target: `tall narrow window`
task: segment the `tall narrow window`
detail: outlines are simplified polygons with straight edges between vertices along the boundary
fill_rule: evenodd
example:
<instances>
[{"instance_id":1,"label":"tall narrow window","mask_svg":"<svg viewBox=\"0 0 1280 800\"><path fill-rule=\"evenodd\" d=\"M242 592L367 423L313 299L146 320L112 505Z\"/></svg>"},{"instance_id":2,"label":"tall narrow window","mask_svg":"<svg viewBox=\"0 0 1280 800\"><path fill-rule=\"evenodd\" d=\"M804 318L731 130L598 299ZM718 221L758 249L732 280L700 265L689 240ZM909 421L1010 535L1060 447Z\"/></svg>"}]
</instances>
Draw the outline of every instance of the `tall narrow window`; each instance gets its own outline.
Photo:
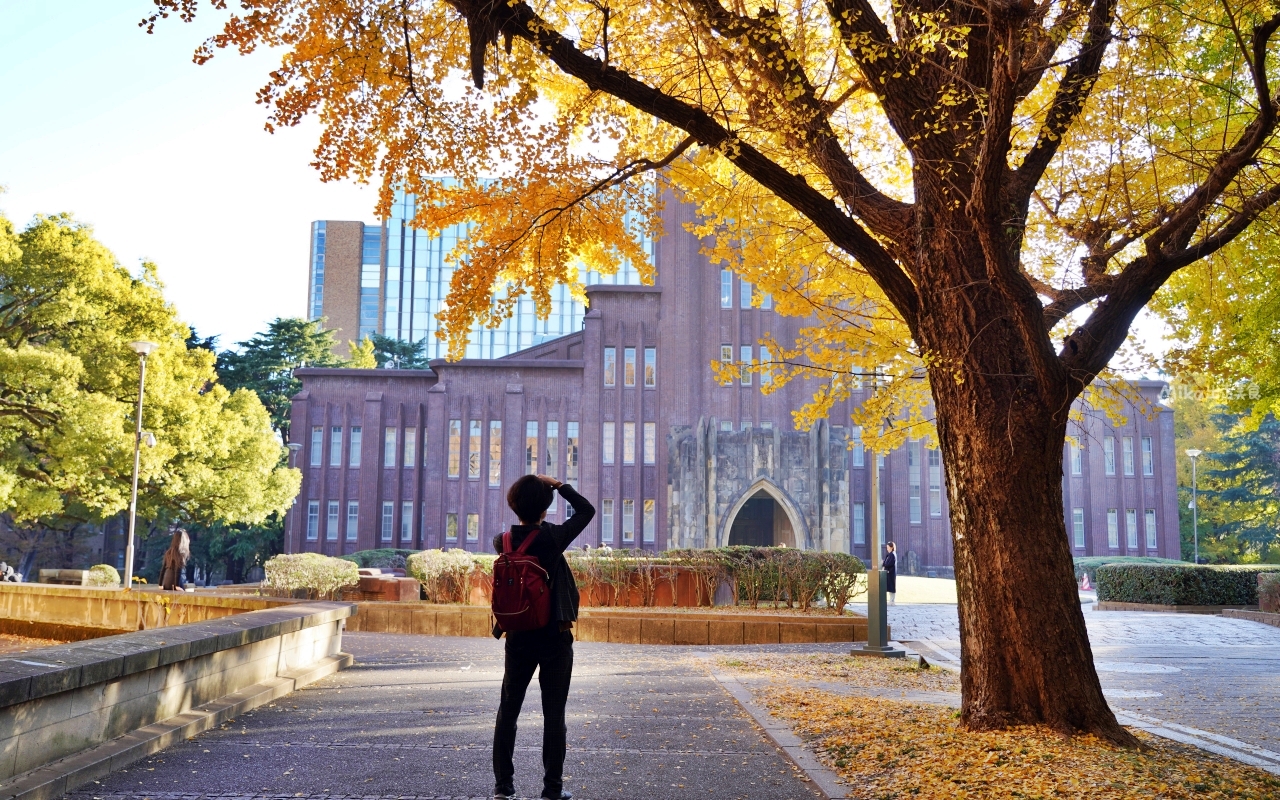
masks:
<instances>
[{"instance_id":1,"label":"tall narrow window","mask_svg":"<svg viewBox=\"0 0 1280 800\"><path fill-rule=\"evenodd\" d=\"M461 419L451 419L448 423L448 477L454 478L459 477L461 465Z\"/></svg>"},{"instance_id":2,"label":"tall narrow window","mask_svg":"<svg viewBox=\"0 0 1280 800\"><path fill-rule=\"evenodd\" d=\"M388 426L384 430L384 468L395 468L397 445L397 428Z\"/></svg>"},{"instance_id":3,"label":"tall narrow window","mask_svg":"<svg viewBox=\"0 0 1280 800\"><path fill-rule=\"evenodd\" d=\"M1084 509L1081 507L1072 508L1073 546L1077 549L1083 549L1085 546L1085 524Z\"/></svg>"},{"instance_id":4,"label":"tall narrow window","mask_svg":"<svg viewBox=\"0 0 1280 800\"><path fill-rule=\"evenodd\" d=\"M656 347L646 347L644 350L644 386L648 388L656 387Z\"/></svg>"},{"instance_id":5,"label":"tall narrow window","mask_svg":"<svg viewBox=\"0 0 1280 800\"><path fill-rule=\"evenodd\" d=\"M623 368L624 386L631 387L636 386L636 348L627 346L624 350L624 363Z\"/></svg>"},{"instance_id":6,"label":"tall narrow window","mask_svg":"<svg viewBox=\"0 0 1280 800\"><path fill-rule=\"evenodd\" d=\"M347 502L347 514L345 535L347 541L356 541L358 537L359 503L353 500Z\"/></svg>"},{"instance_id":7,"label":"tall narrow window","mask_svg":"<svg viewBox=\"0 0 1280 800\"><path fill-rule=\"evenodd\" d=\"M720 347L720 360L723 366L727 369L728 365L732 364L733 360L733 346L725 344ZM723 378L731 384L731 378Z\"/></svg>"},{"instance_id":8,"label":"tall narrow window","mask_svg":"<svg viewBox=\"0 0 1280 800\"><path fill-rule=\"evenodd\" d=\"M740 308L747 309L752 307L753 303L753 285L749 282L745 280L739 280L739 304Z\"/></svg>"},{"instance_id":9,"label":"tall narrow window","mask_svg":"<svg viewBox=\"0 0 1280 800\"><path fill-rule=\"evenodd\" d=\"M451 541L456 542L458 537L458 515L455 513L449 513L446 515L445 536L446 541Z\"/></svg>"},{"instance_id":10,"label":"tall narrow window","mask_svg":"<svg viewBox=\"0 0 1280 800\"><path fill-rule=\"evenodd\" d=\"M773 381L772 374L772 354L768 347L760 347L760 364L761 386L771 385Z\"/></svg>"},{"instance_id":11,"label":"tall narrow window","mask_svg":"<svg viewBox=\"0 0 1280 800\"><path fill-rule=\"evenodd\" d=\"M321 466L323 462L323 426L313 426L311 432L310 466L315 467Z\"/></svg>"},{"instance_id":12,"label":"tall narrow window","mask_svg":"<svg viewBox=\"0 0 1280 800\"><path fill-rule=\"evenodd\" d=\"M391 501L382 501L381 514L380 539L383 542L391 542L393 538L395 504Z\"/></svg>"},{"instance_id":13,"label":"tall narrow window","mask_svg":"<svg viewBox=\"0 0 1280 800\"><path fill-rule=\"evenodd\" d=\"M1125 526L1126 524L1126 546L1129 551L1136 551L1138 548L1138 534L1137 509L1126 509Z\"/></svg>"},{"instance_id":14,"label":"tall narrow window","mask_svg":"<svg viewBox=\"0 0 1280 800\"><path fill-rule=\"evenodd\" d=\"M623 422L623 465L635 464L636 440L636 427L634 422Z\"/></svg>"},{"instance_id":15,"label":"tall narrow window","mask_svg":"<svg viewBox=\"0 0 1280 800\"><path fill-rule=\"evenodd\" d=\"M865 450L863 442L863 430L862 426L854 426L853 431L852 462L852 466L858 468L865 467Z\"/></svg>"},{"instance_id":16,"label":"tall narrow window","mask_svg":"<svg viewBox=\"0 0 1280 800\"><path fill-rule=\"evenodd\" d=\"M402 544L409 543L412 539L413 503L411 502L403 502L401 507L400 530L400 540Z\"/></svg>"},{"instance_id":17,"label":"tall narrow window","mask_svg":"<svg viewBox=\"0 0 1280 800\"><path fill-rule=\"evenodd\" d=\"M656 503L654 499L644 499L643 506L642 539L644 543L653 543L655 540L656 518Z\"/></svg>"},{"instance_id":18,"label":"tall narrow window","mask_svg":"<svg viewBox=\"0 0 1280 800\"><path fill-rule=\"evenodd\" d=\"M752 373L750 368L753 362L752 353L752 347L749 345L744 345L740 347L740 381L742 385L747 386L752 385Z\"/></svg>"},{"instance_id":19,"label":"tall narrow window","mask_svg":"<svg viewBox=\"0 0 1280 800\"><path fill-rule=\"evenodd\" d=\"M579 422L570 420L567 424L566 439L566 480L571 482L579 480Z\"/></svg>"},{"instance_id":20,"label":"tall narrow window","mask_svg":"<svg viewBox=\"0 0 1280 800\"><path fill-rule=\"evenodd\" d=\"M921 495L921 488L920 441L907 441L908 477L909 522L916 525L922 521Z\"/></svg>"},{"instance_id":21,"label":"tall narrow window","mask_svg":"<svg viewBox=\"0 0 1280 800\"><path fill-rule=\"evenodd\" d=\"M645 422L643 425L643 464L656 464L656 423L652 422Z\"/></svg>"},{"instance_id":22,"label":"tall narrow window","mask_svg":"<svg viewBox=\"0 0 1280 800\"><path fill-rule=\"evenodd\" d=\"M481 459L482 433L481 420L469 420L468 449L468 480L479 480L481 473Z\"/></svg>"},{"instance_id":23,"label":"tall narrow window","mask_svg":"<svg viewBox=\"0 0 1280 800\"><path fill-rule=\"evenodd\" d=\"M607 421L602 423L602 438L601 442L602 462L604 464L611 465L615 463L615 445L616 435L615 422Z\"/></svg>"},{"instance_id":24,"label":"tall narrow window","mask_svg":"<svg viewBox=\"0 0 1280 800\"><path fill-rule=\"evenodd\" d=\"M853 544L862 545L866 543L865 517L865 503L859 502L853 504Z\"/></svg>"},{"instance_id":25,"label":"tall narrow window","mask_svg":"<svg viewBox=\"0 0 1280 800\"><path fill-rule=\"evenodd\" d=\"M318 539L319 514L319 501L312 500L308 502L306 537L308 541L314 541Z\"/></svg>"},{"instance_id":26,"label":"tall narrow window","mask_svg":"<svg viewBox=\"0 0 1280 800\"><path fill-rule=\"evenodd\" d=\"M610 499L603 499L601 502L601 541L604 543L612 543L614 540L614 500Z\"/></svg>"},{"instance_id":27,"label":"tall narrow window","mask_svg":"<svg viewBox=\"0 0 1280 800\"><path fill-rule=\"evenodd\" d=\"M616 348L612 347L604 347L604 354L603 372L604 380L604 386L608 387L612 387L616 385Z\"/></svg>"},{"instance_id":28,"label":"tall narrow window","mask_svg":"<svg viewBox=\"0 0 1280 800\"><path fill-rule=\"evenodd\" d=\"M942 517L942 480L941 455L939 449L927 449L929 492L929 508L931 517Z\"/></svg>"},{"instance_id":29,"label":"tall narrow window","mask_svg":"<svg viewBox=\"0 0 1280 800\"><path fill-rule=\"evenodd\" d=\"M879 538L882 543L886 541L885 536L887 523L886 522L886 505L884 501L880 501L879 504L877 525Z\"/></svg>"},{"instance_id":30,"label":"tall narrow window","mask_svg":"<svg viewBox=\"0 0 1280 800\"><path fill-rule=\"evenodd\" d=\"M1070 464L1071 474L1075 476L1083 475L1083 456L1082 449L1078 443L1073 442L1069 445L1070 449Z\"/></svg>"},{"instance_id":31,"label":"tall narrow window","mask_svg":"<svg viewBox=\"0 0 1280 800\"><path fill-rule=\"evenodd\" d=\"M525 444L526 454L526 474L536 474L539 465L538 458L538 447L539 425L538 421L526 421L526 440Z\"/></svg>"},{"instance_id":32,"label":"tall narrow window","mask_svg":"<svg viewBox=\"0 0 1280 800\"><path fill-rule=\"evenodd\" d=\"M546 427L546 474L552 477L557 477L559 472L558 468L560 451L559 434L559 421L548 421Z\"/></svg>"},{"instance_id":33,"label":"tall narrow window","mask_svg":"<svg viewBox=\"0 0 1280 800\"><path fill-rule=\"evenodd\" d=\"M337 541L339 533L339 525L340 505L338 500L329 500L327 506L326 533L326 540L331 541Z\"/></svg>"},{"instance_id":34,"label":"tall narrow window","mask_svg":"<svg viewBox=\"0 0 1280 800\"><path fill-rule=\"evenodd\" d=\"M479 538L479 515L476 513L471 513L467 515L466 526L466 537L468 542L476 542Z\"/></svg>"},{"instance_id":35,"label":"tall narrow window","mask_svg":"<svg viewBox=\"0 0 1280 800\"><path fill-rule=\"evenodd\" d=\"M1123 437L1122 442L1123 470L1124 475L1129 476L1134 475L1134 462L1133 441L1132 437Z\"/></svg>"},{"instance_id":36,"label":"tall narrow window","mask_svg":"<svg viewBox=\"0 0 1280 800\"><path fill-rule=\"evenodd\" d=\"M1108 476L1114 476L1116 473L1115 448L1115 437L1108 436L1104 438L1103 444L1104 446L1104 473Z\"/></svg>"},{"instance_id":37,"label":"tall narrow window","mask_svg":"<svg viewBox=\"0 0 1280 800\"><path fill-rule=\"evenodd\" d=\"M489 423L489 466L488 482L491 487L501 485L502 434L502 421L492 419Z\"/></svg>"},{"instance_id":38,"label":"tall narrow window","mask_svg":"<svg viewBox=\"0 0 1280 800\"><path fill-rule=\"evenodd\" d=\"M764 310L768 310L772 308L772 296L768 293L762 293L760 308Z\"/></svg>"},{"instance_id":39,"label":"tall narrow window","mask_svg":"<svg viewBox=\"0 0 1280 800\"><path fill-rule=\"evenodd\" d=\"M1150 476L1154 474L1153 454L1153 441L1151 437L1143 437L1141 441L1142 445L1142 474L1146 476Z\"/></svg>"},{"instance_id":40,"label":"tall narrow window","mask_svg":"<svg viewBox=\"0 0 1280 800\"><path fill-rule=\"evenodd\" d=\"M635 538L635 517L634 500L628 499L624 499L622 505L622 539L623 543L633 543Z\"/></svg>"},{"instance_id":41,"label":"tall narrow window","mask_svg":"<svg viewBox=\"0 0 1280 800\"><path fill-rule=\"evenodd\" d=\"M1144 513L1145 530L1146 548L1149 555L1158 549L1158 538L1156 520L1156 511L1153 509L1146 509Z\"/></svg>"},{"instance_id":42,"label":"tall narrow window","mask_svg":"<svg viewBox=\"0 0 1280 800\"><path fill-rule=\"evenodd\" d=\"M343 439L342 435L343 431L340 426L335 426L330 428L330 440L329 467L340 467L342 463L342 443Z\"/></svg>"},{"instance_id":43,"label":"tall narrow window","mask_svg":"<svg viewBox=\"0 0 1280 800\"><path fill-rule=\"evenodd\" d=\"M408 468L413 468L416 464L416 428L406 428L404 432L404 440L403 467Z\"/></svg>"},{"instance_id":44,"label":"tall narrow window","mask_svg":"<svg viewBox=\"0 0 1280 800\"><path fill-rule=\"evenodd\" d=\"M1107 516L1108 547L1111 549L1119 549L1119 522L1117 509L1107 509Z\"/></svg>"},{"instance_id":45,"label":"tall narrow window","mask_svg":"<svg viewBox=\"0 0 1280 800\"><path fill-rule=\"evenodd\" d=\"M361 459L362 431L361 427L357 426L352 426L350 433L350 450L348 466L354 468L359 467Z\"/></svg>"},{"instance_id":46,"label":"tall narrow window","mask_svg":"<svg viewBox=\"0 0 1280 800\"><path fill-rule=\"evenodd\" d=\"M721 269L721 281L720 302L721 308L726 309L732 308L733 302L733 297L732 286L733 280L732 271L725 269Z\"/></svg>"}]
</instances>

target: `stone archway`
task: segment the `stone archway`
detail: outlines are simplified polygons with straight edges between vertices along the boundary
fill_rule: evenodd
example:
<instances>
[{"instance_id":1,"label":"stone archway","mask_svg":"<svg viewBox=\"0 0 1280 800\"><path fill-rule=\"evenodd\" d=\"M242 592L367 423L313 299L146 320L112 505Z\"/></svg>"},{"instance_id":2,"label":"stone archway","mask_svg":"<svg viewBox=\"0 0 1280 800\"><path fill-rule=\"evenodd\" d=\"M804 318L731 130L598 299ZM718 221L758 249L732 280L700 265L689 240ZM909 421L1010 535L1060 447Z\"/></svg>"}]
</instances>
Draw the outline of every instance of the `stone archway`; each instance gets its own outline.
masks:
<instances>
[{"instance_id":1,"label":"stone archway","mask_svg":"<svg viewBox=\"0 0 1280 800\"><path fill-rule=\"evenodd\" d=\"M744 493L726 515L720 538L721 542L730 545L803 547L806 539L802 520L786 497L769 481L759 481Z\"/></svg>"}]
</instances>

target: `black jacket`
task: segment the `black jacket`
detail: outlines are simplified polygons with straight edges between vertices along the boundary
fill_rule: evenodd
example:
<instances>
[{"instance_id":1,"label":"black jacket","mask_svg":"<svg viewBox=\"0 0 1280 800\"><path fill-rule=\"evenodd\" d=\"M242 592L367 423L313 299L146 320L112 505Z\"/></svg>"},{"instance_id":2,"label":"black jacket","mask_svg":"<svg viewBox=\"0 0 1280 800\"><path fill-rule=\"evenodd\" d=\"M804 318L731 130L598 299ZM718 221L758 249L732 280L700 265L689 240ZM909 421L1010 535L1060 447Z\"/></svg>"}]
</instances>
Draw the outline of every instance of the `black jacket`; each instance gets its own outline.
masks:
<instances>
[{"instance_id":1,"label":"black jacket","mask_svg":"<svg viewBox=\"0 0 1280 800\"><path fill-rule=\"evenodd\" d=\"M592 520L595 513L594 507L568 484L562 484L557 491L574 508L574 514L562 524L556 525L545 521L539 526L516 524L511 527L513 547L519 547L535 526L539 531L537 537L526 552L535 556L551 578L553 625L577 620L580 600L577 586L563 553ZM493 541L495 553L503 552L503 535L499 534ZM495 638L500 637L501 632L495 624L494 632Z\"/></svg>"},{"instance_id":2,"label":"black jacket","mask_svg":"<svg viewBox=\"0 0 1280 800\"><path fill-rule=\"evenodd\" d=\"M886 591L896 593L896 552L888 552L885 556L882 562L882 568L887 572Z\"/></svg>"}]
</instances>

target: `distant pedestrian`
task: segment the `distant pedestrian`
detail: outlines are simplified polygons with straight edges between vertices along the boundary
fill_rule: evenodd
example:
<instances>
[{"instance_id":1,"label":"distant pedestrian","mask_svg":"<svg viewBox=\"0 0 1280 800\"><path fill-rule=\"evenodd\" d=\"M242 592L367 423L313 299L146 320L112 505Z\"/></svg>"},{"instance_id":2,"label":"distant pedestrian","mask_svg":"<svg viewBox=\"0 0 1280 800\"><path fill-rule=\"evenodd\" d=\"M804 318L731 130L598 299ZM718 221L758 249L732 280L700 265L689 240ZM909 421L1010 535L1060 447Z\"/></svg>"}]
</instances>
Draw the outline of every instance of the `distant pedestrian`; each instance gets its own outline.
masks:
<instances>
[{"instance_id":1,"label":"distant pedestrian","mask_svg":"<svg viewBox=\"0 0 1280 800\"><path fill-rule=\"evenodd\" d=\"M550 622L540 629L508 633L505 651L505 671L494 733L493 762L495 777L495 799L514 798L514 751L518 719L526 691L537 668L544 720L542 757L544 770L542 798L567 800L573 796L563 789L563 768L566 755L567 730L565 712L573 665L573 636L571 629L578 616L579 592L563 553L594 518L595 508L569 485L544 475L526 475L518 479L509 489L506 502L521 522L510 528L510 538L505 533L494 538L494 550L501 554L509 544L513 551L528 542L522 552L535 556L550 578L551 607ZM555 490L570 504L574 512L561 526L545 522L546 513L553 501ZM495 624L494 637L501 638L503 631Z\"/></svg>"},{"instance_id":2,"label":"distant pedestrian","mask_svg":"<svg viewBox=\"0 0 1280 800\"><path fill-rule=\"evenodd\" d=\"M888 600L888 605L895 605L896 595L896 546L892 541L885 544L886 552L882 564L882 568L887 572L886 589Z\"/></svg>"},{"instance_id":3,"label":"distant pedestrian","mask_svg":"<svg viewBox=\"0 0 1280 800\"><path fill-rule=\"evenodd\" d=\"M163 590L182 590L182 575L190 555L190 540L187 532L181 528L174 528L170 546L163 556L161 578L161 585Z\"/></svg>"}]
</instances>

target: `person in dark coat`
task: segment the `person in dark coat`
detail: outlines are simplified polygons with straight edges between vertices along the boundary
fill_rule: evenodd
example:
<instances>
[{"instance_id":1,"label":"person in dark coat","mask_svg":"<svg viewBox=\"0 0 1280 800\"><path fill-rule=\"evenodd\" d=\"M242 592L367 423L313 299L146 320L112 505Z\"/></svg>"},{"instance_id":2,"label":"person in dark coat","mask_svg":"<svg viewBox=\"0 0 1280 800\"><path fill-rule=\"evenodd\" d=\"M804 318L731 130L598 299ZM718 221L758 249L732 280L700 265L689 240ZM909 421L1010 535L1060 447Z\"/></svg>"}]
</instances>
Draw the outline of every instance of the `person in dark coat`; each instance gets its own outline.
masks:
<instances>
[{"instance_id":1,"label":"person in dark coat","mask_svg":"<svg viewBox=\"0 0 1280 800\"><path fill-rule=\"evenodd\" d=\"M182 574L190 555L190 540L187 532L181 528L175 528L172 537L170 546L163 556L161 578L161 585L164 590L182 590Z\"/></svg>"},{"instance_id":2,"label":"person in dark coat","mask_svg":"<svg viewBox=\"0 0 1280 800\"><path fill-rule=\"evenodd\" d=\"M888 605L895 605L896 591L896 546L892 541L885 544L886 552L882 564L882 568L887 572L886 586L886 590L888 598Z\"/></svg>"},{"instance_id":3,"label":"person in dark coat","mask_svg":"<svg viewBox=\"0 0 1280 800\"><path fill-rule=\"evenodd\" d=\"M572 626L578 615L579 592L563 553L594 518L595 508L569 485L544 475L524 475L511 486L506 500L521 522L511 527L512 548L518 548L530 534L537 536L525 552L536 557L551 578L552 621L542 629L507 634L504 677L494 733L493 760L496 799L515 798L513 758L518 718L528 686L537 668L544 719L543 751L544 783L541 798L568 800L573 796L563 789L563 767L566 754L567 731L565 712L573 665L573 641ZM559 526L544 521L556 491L572 506L574 514ZM503 552L503 535L494 538L494 551ZM503 632L495 625L493 635L499 639Z\"/></svg>"}]
</instances>

